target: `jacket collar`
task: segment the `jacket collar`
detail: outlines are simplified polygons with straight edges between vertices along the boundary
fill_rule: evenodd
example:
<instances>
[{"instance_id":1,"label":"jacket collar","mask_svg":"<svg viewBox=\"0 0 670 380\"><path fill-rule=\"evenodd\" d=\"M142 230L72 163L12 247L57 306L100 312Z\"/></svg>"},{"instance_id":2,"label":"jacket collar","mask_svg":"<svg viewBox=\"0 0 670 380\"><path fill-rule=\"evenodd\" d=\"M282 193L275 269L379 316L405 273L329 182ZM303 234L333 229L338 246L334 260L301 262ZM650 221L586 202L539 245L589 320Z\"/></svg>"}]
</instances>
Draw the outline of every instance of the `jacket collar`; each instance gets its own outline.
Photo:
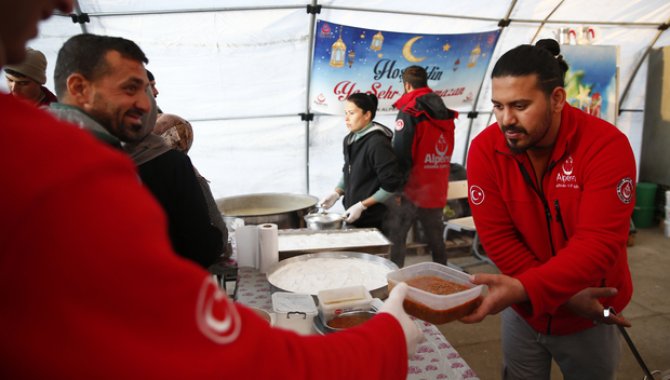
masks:
<instances>
[{"instance_id":1,"label":"jacket collar","mask_svg":"<svg viewBox=\"0 0 670 380\"><path fill-rule=\"evenodd\" d=\"M390 139L393 137L393 132L387 127L382 124L373 121L369 124L363 129L357 132L353 133L349 133L347 137L347 144L352 144L357 141L374 132L379 132L385 136Z\"/></svg>"},{"instance_id":2,"label":"jacket collar","mask_svg":"<svg viewBox=\"0 0 670 380\"><path fill-rule=\"evenodd\" d=\"M121 141L110 133L92 117L80 108L65 104L59 103L52 103L48 106L47 110L59 119L72 123L83 129L86 129L99 139L109 144L119 148L122 146Z\"/></svg>"},{"instance_id":3,"label":"jacket collar","mask_svg":"<svg viewBox=\"0 0 670 380\"><path fill-rule=\"evenodd\" d=\"M394 107L398 109L402 109L407 106L412 106L416 103L416 98L432 92L434 91L428 87L424 87L422 88L416 89L410 92L405 94L393 104L393 108Z\"/></svg>"}]
</instances>

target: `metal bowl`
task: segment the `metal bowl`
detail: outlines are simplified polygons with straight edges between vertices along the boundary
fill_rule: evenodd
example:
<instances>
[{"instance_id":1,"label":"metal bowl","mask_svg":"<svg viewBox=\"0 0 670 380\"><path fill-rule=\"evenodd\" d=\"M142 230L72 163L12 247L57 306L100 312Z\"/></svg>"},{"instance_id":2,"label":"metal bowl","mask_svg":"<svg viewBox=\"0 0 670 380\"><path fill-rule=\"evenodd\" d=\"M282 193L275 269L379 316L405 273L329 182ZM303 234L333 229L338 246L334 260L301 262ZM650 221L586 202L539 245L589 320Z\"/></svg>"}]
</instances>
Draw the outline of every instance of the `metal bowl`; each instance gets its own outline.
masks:
<instances>
[{"instance_id":1,"label":"metal bowl","mask_svg":"<svg viewBox=\"0 0 670 380\"><path fill-rule=\"evenodd\" d=\"M374 263L383 267L390 272L395 271L399 269L397 265L391 261L380 256L358 252L335 251L333 252L321 252L302 255L279 261L270 268L267 273L267 278L274 291L297 292L297 289L286 289L279 286L273 282L272 275L287 266L294 265L299 262L307 261L316 258L326 258L347 259L351 258ZM385 284L373 289L367 289L371 294L373 298L385 299L388 295L388 286L386 282ZM314 289L309 292L318 303L317 295L318 291L323 289Z\"/></svg>"},{"instance_id":2,"label":"metal bowl","mask_svg":"<svg viewBox=\"0 0 670 380\"><path fill-rule=\"evenodd\" d=\"M315 230L326 230L341 229L343 225L344 217L343 215L339 214L323 212L313 213L304 216L305 223L308 229Z\"/></svg>"},{"instance_id":3,"label":"metal bowl","mask_svg":"<svg viewBox=\"0 0 670 380\"><path fill-rule=\"evenodd\" d=\"M326 331L333 332L345 330L349 328L357 326L365 322L375 316L376 312L372 310L356 310L352 311L344 312L334 317L328 321L321 321ZM341 324L341 326L337 324Z\"/></svg>"}]
</instances>

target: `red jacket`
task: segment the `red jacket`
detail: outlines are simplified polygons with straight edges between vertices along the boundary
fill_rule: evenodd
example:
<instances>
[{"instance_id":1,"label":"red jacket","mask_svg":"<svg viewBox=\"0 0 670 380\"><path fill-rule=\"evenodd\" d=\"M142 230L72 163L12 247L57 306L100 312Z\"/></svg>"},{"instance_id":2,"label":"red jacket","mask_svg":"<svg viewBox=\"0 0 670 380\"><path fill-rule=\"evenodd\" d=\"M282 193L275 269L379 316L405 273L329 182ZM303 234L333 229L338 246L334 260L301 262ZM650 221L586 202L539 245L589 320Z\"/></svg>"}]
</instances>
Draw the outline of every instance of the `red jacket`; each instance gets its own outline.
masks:
<instances>
[{"instance_id":1,"label":"red jacket","mask_svg":"<svg viewBox=\"0 0 670 380\"><path fill-rule=\"evenodd\" d=\"M490 126L473 140L469 155L467 168L472 210L477 230L487 253L502 272L521 280L531 303L515 305L515 309L539 333L560 335L573 333L593 326L593 322L575 315L561 305L583 288L605 286L618 288L617 296L600 300L606 306L613 306L618 313L627 305L632 295L632 284L627 261L626 245L634 197L635 161L627 137L610 124L567 105L562 110L560 130L540 190L536 190L534 171L525 153L512 154L497 123Z\"/></svg>"},{"instance_id":2,"label":"red jacket","mask_svg":"<svg viewBox=\"0 0 670 380\"><path fill-rule=\"evenodd\" d=\"M399 111L396 121L393 145L406 181L403 191L406 197L419 207L424 208L443 208L446 204L450 161L454 146L454 133L455 127L454 120L459 114L445 107L443 99L427 87L417 89L402 96L394 105Z\"/></svg>"},{"instance_id":3,"label":"red jacket","mask_svg":"<svg viewBox=\"0 0 670 380\"><path fill-rule=\"evenodd\" d=\"M218 288L207 273L195 264L176 255L170 248L166 219L158 204L140 184L132 160L95 139L90 133L55 120L52 116L8 95L0 95L1 132L9 143L1 150L0 227L0 379L38 378L59 379L228 379L405 379L408 365L405 338L397 321L388 314L380 314L364 326L342 333L305 338L284 330L272 329L249 309L232 303Z\"/></svg>"}]
</instances>

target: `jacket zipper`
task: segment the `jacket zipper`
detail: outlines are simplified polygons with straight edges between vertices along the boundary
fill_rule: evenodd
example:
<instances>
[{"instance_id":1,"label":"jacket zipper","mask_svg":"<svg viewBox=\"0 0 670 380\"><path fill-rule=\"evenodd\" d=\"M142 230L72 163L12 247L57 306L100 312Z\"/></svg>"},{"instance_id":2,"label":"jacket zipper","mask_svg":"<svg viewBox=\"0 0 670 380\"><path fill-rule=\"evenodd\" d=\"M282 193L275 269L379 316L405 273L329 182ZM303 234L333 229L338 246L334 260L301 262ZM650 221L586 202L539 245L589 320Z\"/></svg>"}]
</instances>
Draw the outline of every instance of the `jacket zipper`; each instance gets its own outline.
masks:
<instances>
[{"instance_id":1,"label":"jacket zipper","mask_svg":"<svg viewBox=\"0 0 670 380\"><path fill-rule=\"evenodd\" d=\"M549 205L542 191L535 185L526 169L521 162L517 161L517 164L524 178L527 183L533 190L538 196L542 202L544 208L547 224L547 229L549 237L552 258L555 254L553 243L553 237L551 229L551 223L552 219L551 212ZM552 317L551 314L548 318L546 331L546 335L551 335L551 329ZM548 172L554 167L554 162L551 162L546 171ZM542 178L538 180L542 182Z\"/></svg>"},{"instance_id":2,"label":"jacket zipper","mask_svg":"<svg viewBox=\"0 0 670 380\"><path fill-rule=\"evenodd\" d=\"M559 224L560 225L564 240L567 241L568 237L567 232L565 227L560 209L559 202L558 200L555 200L554 203L556 214L556 220Z\"/></svg>"}]
</instances>

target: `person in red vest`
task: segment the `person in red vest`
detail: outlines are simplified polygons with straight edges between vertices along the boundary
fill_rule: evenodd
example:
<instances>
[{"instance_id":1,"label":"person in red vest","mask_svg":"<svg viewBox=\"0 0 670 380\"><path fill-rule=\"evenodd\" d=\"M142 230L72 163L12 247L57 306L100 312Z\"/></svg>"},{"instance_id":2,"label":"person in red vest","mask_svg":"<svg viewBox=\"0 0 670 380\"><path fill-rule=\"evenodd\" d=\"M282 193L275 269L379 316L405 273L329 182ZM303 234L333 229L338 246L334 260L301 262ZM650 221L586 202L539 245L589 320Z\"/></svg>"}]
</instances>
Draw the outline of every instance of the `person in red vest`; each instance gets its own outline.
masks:
<instances>
[{"instance_id":1,"label":"person in red vest","mask_svg":"<svg viewBox=\"0 0 670 380\"><path fill-rule=\"evenodd\" d=\"M410 66L405 69L402 76L405 93L393 106L398 109L393 140L393 147L398 159L405 183L401 196L391 203L391 224L396 230L391 236L391 260L400 267L404 266L406 237L409 230L418 218L423 228L434 262L446 265L447 259L445 245L442 237L443 227L443 209L446 204L451 155L454 147L454 119L459 115L446 107L441 97L428 87L426 70L419 66Z\"/></svg>"}]
</instances>

